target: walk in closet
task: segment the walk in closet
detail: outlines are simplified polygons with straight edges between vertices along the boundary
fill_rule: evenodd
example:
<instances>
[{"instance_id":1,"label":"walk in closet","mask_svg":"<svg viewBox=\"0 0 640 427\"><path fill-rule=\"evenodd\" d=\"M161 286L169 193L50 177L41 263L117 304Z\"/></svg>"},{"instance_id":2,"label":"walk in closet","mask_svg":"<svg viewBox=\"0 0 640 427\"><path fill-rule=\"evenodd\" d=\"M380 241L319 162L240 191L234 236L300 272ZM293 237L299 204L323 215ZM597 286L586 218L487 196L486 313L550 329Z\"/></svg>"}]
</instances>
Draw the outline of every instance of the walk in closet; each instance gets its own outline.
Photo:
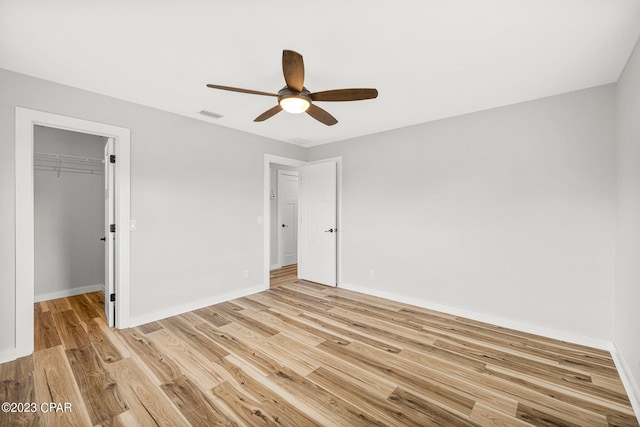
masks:
<instances>
[{"instance_id":1,"label":"walk in closet","mask_svg":"<svg viewBox=\"0 0 640 427\"><path fill-rule=\"evenodd\" d=\"M40 301L99 290L104 287L104 243L101 239L104 235L104 147L105 141L103 137L40 126L35 126L33 167L34 172L35 256L35 300Z\"/></svg>"}]
</instances>

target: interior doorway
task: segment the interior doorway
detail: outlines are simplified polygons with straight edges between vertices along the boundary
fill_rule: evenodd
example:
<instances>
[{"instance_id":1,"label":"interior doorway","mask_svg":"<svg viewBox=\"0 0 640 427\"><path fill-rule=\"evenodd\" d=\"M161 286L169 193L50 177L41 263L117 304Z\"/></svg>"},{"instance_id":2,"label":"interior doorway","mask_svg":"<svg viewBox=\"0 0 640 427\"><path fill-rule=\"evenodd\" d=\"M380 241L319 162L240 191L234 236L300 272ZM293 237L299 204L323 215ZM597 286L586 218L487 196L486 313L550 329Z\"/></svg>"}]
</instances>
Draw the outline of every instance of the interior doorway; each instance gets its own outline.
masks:
<instances>
[{"instance_id":1,"label":"interior doorway","mask_svg":"<svg viewBox=\"0 0 640 427\"><path fill-rule=\"evenodd\" d=\"M37 302L105 290L105 257L109 256L113 263L113 254L105 250L105 205L114 200L105 197L105 168L104 149L108 139L104 137L37 125L34 129L34 192L35 270L34 297ZM109 191L114 189L109 184Z\"/></svg>"},{"instance_id":2,"label":"interior doorway","mask_svg":"<svg viewBox=\"0 0 640 427\"><path fill-rule=\"evenodd\" d=\"M25 356L33 353L34 319L34 297L35 259L34 236L35 232L34 217L34 182L33 178L34 134L35 126L40 126L77 132L113 139L116 162L115 172L118 177L114 194L116 206L115 215L116 224L121 226L114 229L116 267L114 272L116 292L118 296L118 308L115 319L115 327L124 328L129 326L130 306L129 278L130 272L129 254L130 193L130 129L17 107L15 118L15 219L16 259L15 308L15 345L14 358Z\"/></svg>"},{"instance_id":3,"label":"interior doorway","mask_svg":"<svg viewBox=\"0 0 640 427\"><path fill-rule=\"evenodd\" d=\"M297 166L278 163L270 163L269 168L269 195L270 201L268 225L270 229L269 254L269 286L273 288L282 284L297 281L297 273L298 223L298 177Z\"/></svg>"},{"instance_id":4,"label":"interior doorway","mask_svg":"<svg viewBox=\"0 0 640 427\"><path fill-rule=\"evenodd\" d=\"M300 160L265 154L264 175L264 249L264 276L265 289L285 283L295 282L298 278L337 287L340 279L340 254L341 238L338 232L340 228L341 166L341 158L327 159L315 162L305 162ZM281 229L286 230L293 216L294 204L289 202L289 219L283 220L286 216L278 215L278 204L285 196L279 197L277 190L278 168L282 170L296 171L296 180L298 195L295 206L297 226L295 231L296 237L296 255L288 258L280 256L288 251L278 241L278 236L286 235ZM333 201L328 204L316 190L325 187L317 184L326 181L326 177L317 175L318 165L333 164ZM306 174L308 183L312 183L304 198L300 194L300 189L303 184L300 174ZM300 275L301 268L303 273L313 273L308 277ZM295 264L289 264L294 257L299 261ZM327 274L315 274L328 269ZM326 215L328 211L333 211L333 215ZM321 259L328 262L316 262ZM300 251L304 254L301 260ZM282 171L281 175L288 174Z\"/></svg>"},{"instance_id":5,"label":"interior doorway","mask_svg":"<svg viewBox=\"0 0 640 427\"><path fill-rule=\"evenodd\" d=\"M276 230L277 258L279 267L289 267L298 263L298 171L286 170L277 168L277 190L275 190L277 211L276 220Z\"/></svg>"}]
</instances>

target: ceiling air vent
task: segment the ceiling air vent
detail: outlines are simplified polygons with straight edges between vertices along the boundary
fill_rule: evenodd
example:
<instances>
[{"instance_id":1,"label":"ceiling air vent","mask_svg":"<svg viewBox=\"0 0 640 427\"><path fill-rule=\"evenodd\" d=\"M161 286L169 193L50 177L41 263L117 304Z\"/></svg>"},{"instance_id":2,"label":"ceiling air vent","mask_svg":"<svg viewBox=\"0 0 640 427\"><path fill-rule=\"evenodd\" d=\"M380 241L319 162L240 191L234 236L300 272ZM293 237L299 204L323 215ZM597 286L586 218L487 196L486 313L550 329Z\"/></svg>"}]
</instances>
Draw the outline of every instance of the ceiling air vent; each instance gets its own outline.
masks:
<instances>
[{"instance_id":1,"label":"ceiling air vent","mask_svg":"<svg viewBox=\"0 0 640 427\"><path fill-rule=\"evenodd\" d=\"M223 117L223 115L205 110L203 110L199 112L199 114L207 117L215 119L219 119Z\"/></svg>"},{"instance_id":2,"label":"ceiling air vent","mask_svg":"<svg viewBox=\"0 0 640 427\"><path fill-rule=\"evenodd\" d=\"M300 146L304 146L310 144L311 142L311 141L300 137L296 137L291 139L290 138L289 142Z\"/></svg>"}]
</instances>

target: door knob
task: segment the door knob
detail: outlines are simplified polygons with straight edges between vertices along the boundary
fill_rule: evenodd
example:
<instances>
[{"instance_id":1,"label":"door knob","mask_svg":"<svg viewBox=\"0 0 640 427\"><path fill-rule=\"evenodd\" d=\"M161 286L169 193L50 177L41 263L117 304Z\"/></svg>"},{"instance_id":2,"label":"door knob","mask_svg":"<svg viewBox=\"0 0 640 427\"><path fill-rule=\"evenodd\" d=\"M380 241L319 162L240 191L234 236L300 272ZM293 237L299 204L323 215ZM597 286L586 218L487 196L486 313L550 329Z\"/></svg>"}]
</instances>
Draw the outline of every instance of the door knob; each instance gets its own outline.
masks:
<instances>
[{"instance_id":1,"label":"door knob","mask_svg":"<svg viewBox=\"0 0 640 427\"><path fill-rule=\"evenodd\" d=\"M334 231L337 232L337 229L334 229L332 228L328 230L325 230L325 232L333 233Z\"/></svg>"},{"instance_id":2,"label":"door knob","mask_svg":"<svg viewBox=\"0 0 640 427\"><path fill-rule=\"evenodd\" d=\"M103 237L99 239L102 241L106 241L106 237Z\"/></svg>"},{"instance_id":3,"label":"door knob","mask_svg":"<svg viewBox=\"0 0 640 427\"><path fill-rule=\"evenodd\" d=\"M283 224L282 225L283 228L288 227L287 225Z\"/></svg>"}]
</instances>

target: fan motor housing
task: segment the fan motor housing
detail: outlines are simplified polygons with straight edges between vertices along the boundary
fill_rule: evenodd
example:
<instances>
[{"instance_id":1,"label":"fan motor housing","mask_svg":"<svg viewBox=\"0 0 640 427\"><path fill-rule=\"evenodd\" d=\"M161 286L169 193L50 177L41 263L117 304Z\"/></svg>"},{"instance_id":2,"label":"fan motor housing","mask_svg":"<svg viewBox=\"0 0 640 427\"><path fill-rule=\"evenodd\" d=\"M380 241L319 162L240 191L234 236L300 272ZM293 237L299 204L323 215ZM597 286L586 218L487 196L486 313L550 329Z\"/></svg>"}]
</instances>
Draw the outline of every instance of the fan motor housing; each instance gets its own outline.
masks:
<instances>
[{"instance_id":1,"label":"fan motor housing","mask_svg":"<svg viewBox=\"0 0 640 427\"><path fill-rule=\"evenodd\" d=\"M298 92L290 90L287 86L281 89L278 93L278 103L283 99L293 97L298 98L302 98L306 100L311 104L312 100L310 96L310 92L304 86L302 91Z\"/></svg>"}]
</instances>

